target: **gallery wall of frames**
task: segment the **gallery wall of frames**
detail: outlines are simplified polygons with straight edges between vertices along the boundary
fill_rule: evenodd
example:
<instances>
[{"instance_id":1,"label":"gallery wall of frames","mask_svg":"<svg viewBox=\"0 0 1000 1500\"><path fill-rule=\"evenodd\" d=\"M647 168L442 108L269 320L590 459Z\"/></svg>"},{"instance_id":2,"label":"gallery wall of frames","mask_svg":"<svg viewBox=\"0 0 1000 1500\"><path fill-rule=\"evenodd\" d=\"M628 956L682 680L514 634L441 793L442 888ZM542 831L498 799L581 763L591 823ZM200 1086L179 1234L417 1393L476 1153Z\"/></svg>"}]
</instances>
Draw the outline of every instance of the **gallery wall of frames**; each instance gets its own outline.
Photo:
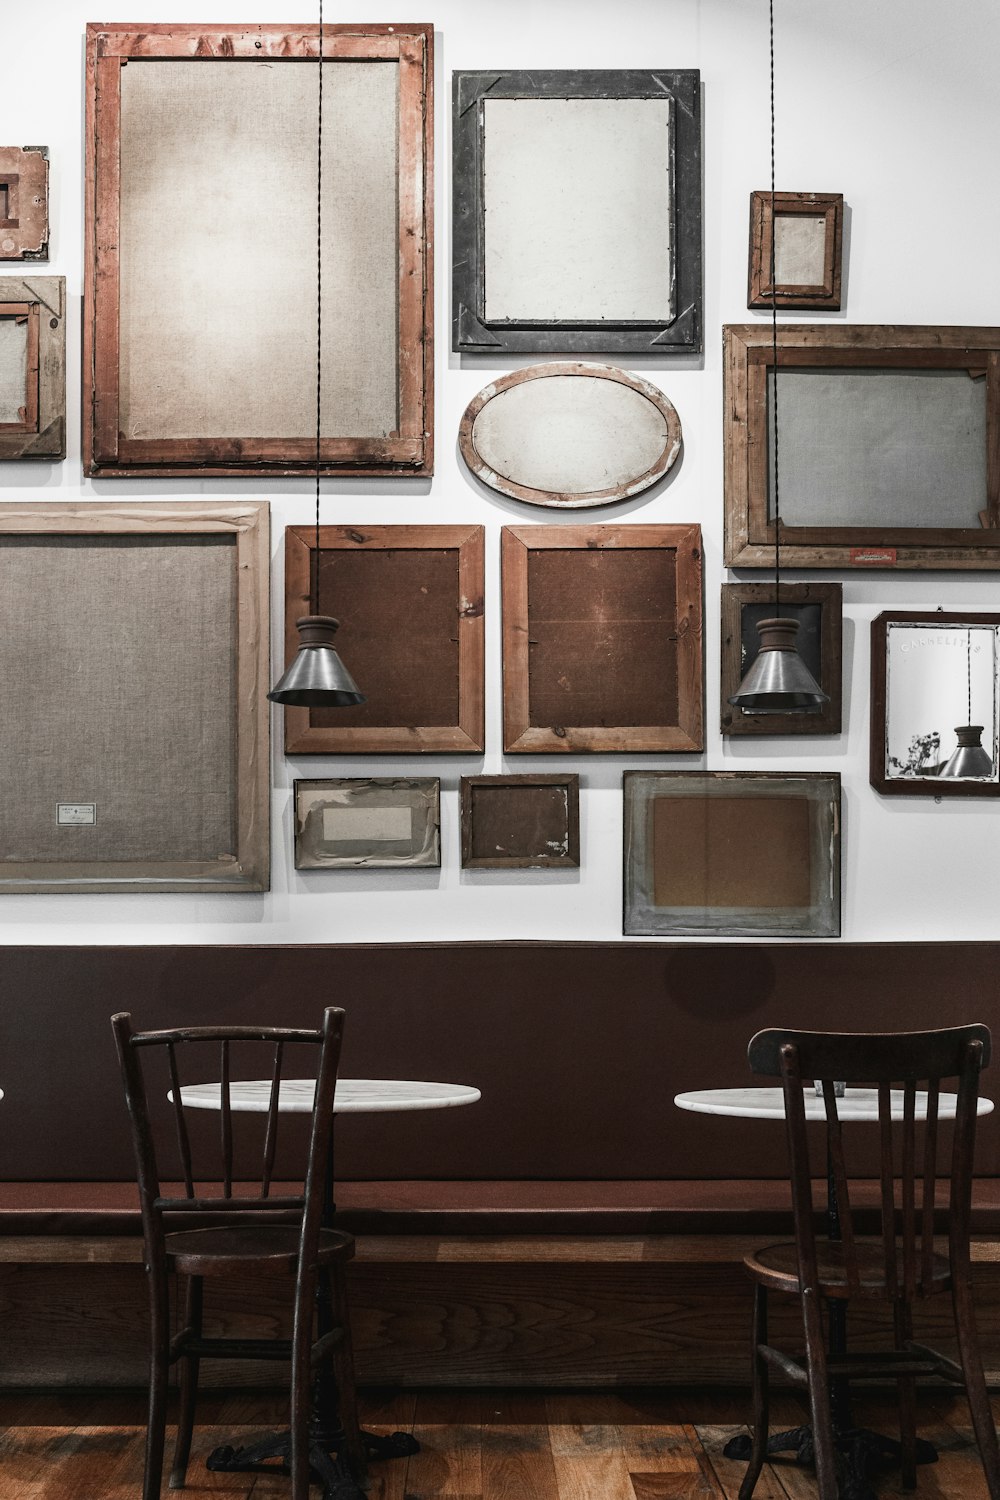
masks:
<instances>
[{"instance_id":1,"label":"gallery wall of frames","mask_svg":"<svg viewBox=\"0 0 1000 1500\"><path fill-rule=\"evenodd\" d=\"M211 26L164 0L99 26L80 0L43 0L5 20L0 165L0 943L485 940L975 940L996 936L1000 862L1000 203L990 190L1000 105L990 67L1000 22L989 0L970 0L948 17L927 0L890 8L816 0L775 0L773 194L767 0L450 1L362 22L344 4L325 4L320 130L318 17L286 20L258 0L213 6ZM364 701L279 707L265 696L298 649L298 619L336 616L336 646ZM774 615L795 621L798 655L819 690L811 704L732 704Z\"/></svg>"}]
</instances>

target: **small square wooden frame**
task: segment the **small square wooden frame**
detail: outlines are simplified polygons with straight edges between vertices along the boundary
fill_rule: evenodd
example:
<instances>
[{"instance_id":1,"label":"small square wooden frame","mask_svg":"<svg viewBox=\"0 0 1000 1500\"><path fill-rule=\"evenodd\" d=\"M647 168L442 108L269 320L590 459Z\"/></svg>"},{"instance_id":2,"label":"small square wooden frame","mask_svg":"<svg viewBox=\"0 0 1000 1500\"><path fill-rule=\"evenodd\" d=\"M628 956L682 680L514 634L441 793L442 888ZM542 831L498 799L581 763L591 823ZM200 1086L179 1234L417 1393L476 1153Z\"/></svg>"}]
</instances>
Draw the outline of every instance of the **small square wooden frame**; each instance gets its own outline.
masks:
<instances>
[{"instance_id":1,"label":"small square wooden frame","mask_svg":"<svg viewBox=\"0 0 1000 1500\"><path fill-rule=\"evenodd\" d=\"M696 525L623 525L509 527L502 530L504 745L506 752L623 752L699 751L702 747L702 552L700 527ZM635 631L622 633L617 644L609 635L607 600L576 593L573 604L580 626L590 626L589 637L580 631L580 655L560 666L558 681L575 672L592 686L602 667L619 677L622 663L613 659L616 644L648 673L652 663L671 655L669 665L676 680L676 710L670 723L649 722L638 715L627 723L542 723L532 709L533 648L542 644L531 635L536 603L529 591L529 575L533 553L574 552L595 556L650 548L669 554L674 608L665 639L657 620L639 620ZM622 599L623 610L629 608L631 597Z\"/></svg>"},{"instance_id":2,"label":"small square wooden frame","mask_svg":"<svg viewBox=\"0 0 1000 1500\"><path fill-rule=\"evenodd\" d=\"M422 602L448 612L447 671L457 685L457 708L453 722L402 722L366 726L370 711L363 708L324 710L290 707L285 710L285 754L474 753L484 749L484 528L464 526L391 526L325 526L319 532L320 555L371 553L389 560L393 553L398 567L381 592L356 598L354 614L345 610L341 633L344 660L372 707L377 704L379 663L394 660L408 676L410 700L419 695L422 682L432 689L439 684L429 680L430 664L405 626ZM285 529L285 630L286 664L291 662L298 648L297 618L310 613L316 536L312 526ZM449 603L420 578L430 564L429 552L454 552L455 593ZM335 557L329 588L321 565L319 597L320 613L333 614L339 609ZM387 612L399 612L398 628L387 628ZM407 595L400 591L399 569L405 570Z\"/></svg>"},{"instance_id":3,"label":"small square wooden frame","mask_svg":"<svg viewBox=\"0 0 1000 1500\"><path fill-rule=\"evenodd\" d=\"M820 617L816 679L830 700L814 713L755 714L735 707L727 700L735 694L754 657L743 655L743 623L748 606L761 618L776 614L774 583L724 583L721 594L722 619L720 728L724 736L807 734L838 734L842 726L842 585L818 583L781 584L780 614L800 618L807 607L819 607Z\"/></svg>"},{"instance_id":4,"label":"small square wooden frame","mask_svg":"<svg viewBox=\"0 0 1000 1500\"><path fill-rule=\"evenodd\" d=\"M461 819L462 867L474 869L579 867L580 861L579 832L579 776L574 774L461 777ZM504 819L502 827L491 821L484 835L483 826L487 802L495 818L500 812Z\"/></svg>"},{"instance_id":5,"label":"small square wooden frame","mask_svg":"<svg viewBox=\"0 0 1000 1500\"><path fill-rule=\"evenodd\" d=\"M26 350L24 399L17 422L0 423L0 460L35 459L63 459L66 455L66 367L65 278L44 276L0 277L0 320L26 324Z\"/></svg>"},{"instance_id":6,"label":"small square wooden frame","mask_svg":"<svg viewBox=\"0 0 1000 1500\"><path fill-rule=\"evenodd\" d=\"M49 162L47 148L43 146L0 147L0 260L48 261L49 224L48 219Z\"/></svg>"},{"instance_id":7,"label":"small square wooden frame","mask_svg":"<svg viewBox=\"0 0 1000 1500\"><path fill-rule=\"evenodd\" d=\"M294 780L294 849L296 870L436 868L440 866L440 781L436 778L331 778ZM325 813L336 810L345 813L375 814L397 811L410 812L410 832L405 839L385 839L359 833L354 841L360 846L351 853L333 851L325 829ZM409 844L407 849L387 852L389 843Z\"/></svg>"},{"instance_id":8,"label":"small square wooden frame","mask_svg":"<svg viewBox=\"0 0 1000 1500\"><path fill-rule=\"evenodd\" d=\"M802 216L825 218L822 281L812 283L771 285L771 261L773 230L772 197L769 191L753 191L750 197L750 231L748 287L748 308L770 308L774 302L778 307L839 310L841 305L843 211L843 194L782 192L774 194L774 215L779 217Z\"/></svg>"}]
</instances>

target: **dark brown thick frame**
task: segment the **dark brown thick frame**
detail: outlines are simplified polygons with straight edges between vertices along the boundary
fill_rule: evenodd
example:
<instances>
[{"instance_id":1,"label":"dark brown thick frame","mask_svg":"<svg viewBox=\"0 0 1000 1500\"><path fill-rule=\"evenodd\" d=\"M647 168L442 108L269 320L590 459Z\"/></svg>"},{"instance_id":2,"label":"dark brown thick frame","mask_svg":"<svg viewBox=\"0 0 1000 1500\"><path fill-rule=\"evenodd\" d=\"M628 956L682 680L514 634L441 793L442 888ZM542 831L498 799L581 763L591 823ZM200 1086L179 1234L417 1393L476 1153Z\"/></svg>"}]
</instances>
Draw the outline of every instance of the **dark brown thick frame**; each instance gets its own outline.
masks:
<instances>
[{"instance_id":1,"label":"dark brown thick frame","mask_svg":"<svg viewBox=\"0 0 1000 1500\"><path fill-rule=\"evenodd\" d=\"M843 208L843 195L788 192L774 193L774 214L780 216L823 216L825 220L824 267L822 282L813 284L771 284L771 261L773 229L771 192L753 191L750 197L750 224L748 290L748 308L769 308L774 304L788 308L840 310L841 304Z\"/></svg>"},{"instance_id":2,"label":"dark brown thick frame","mask_svg":"<svg viewBox=\"0 0 1000 1500\"><path fill-rule=\"evenodd\" d=\"M0 261L47 261L49 225L48 218L49 165L47 148L43 146L0 147L0 188L5 190L6 214L0 208Z\"/></svg>"},{"instance_id":3,"label":"dark brown thick frame","mask_svg":"<svg viewBox=\"0 0 1000 1500\"><path fill-rule=\"evenodd\" d=\"M961 370L987 379L987 487L980 529L945 527L799 527L782 524L781 559L785 565L804 568L864 568L992 570L1000 568L1000 327L841 325L783 325L779 330L778 368L822 368L930 370ZM775 564L775 527L768 517L767 375L773 365L772 330L763 324L724 326L724 428L725 562L728 567L773 568Z\"/></svg>"},{"instance_id":4,"label":"dark brown thick frame","mask_svg":"<svg viewBox=\"0 0 1000 1500\"><path fill-rule=\"evenodd\" d=\"M221 59L290 64L319 57L317 28L264 25L225 27L198 24L87 24L87 100L86 239L83 335L83 463L93 476L291 474L315 467L314 438L131 439L119 430L119 344L120 74L129 59ZM320 449L323 472L419 478L433 473L433 26L419 23L365 25L325 24L323 58L394 59L400 62L398 352L399 430L386 438L325 438Z\"/></svg>"},{"instance_id":5,"label":"dark brown thick frame","mask_svg":"<svg viewBox=\"0 0 1000 1500\"><path fill-rule=\"evenodd\" d=\"M455 663L458 679L458 717L454 724L322 727L312 723L312 709L285 708L285 754L477 753L485 746L484 709L484 528L476 526L386 526L363 527L326 526L319 530L320 551L335 550L378 552L453 549L458 553L458 588L455 599ZM296 619L312 612L311 587L316 535L313 527L289 527L285 535L285 630L286 662L291 663L298 646ZM385 638L384 651L407 649L408 642ZM378 600L372 600L373 612L378 613ZM326 603L320 595L321 612Z\"/></svg>"},{"instance_id":6,"label":"dark brown thick frame","mask_svg":"<svg viewBox=\"0 0 1000 1500\"><path fill-rule=\"evenodd\" d=\"M870 784L879 794L892 796L957 797L1000 797L1000 780L991 782L943 778L938 776L888 777L886 773L886 748L888 697L887 668L888 627L893 624L925 624L936 627L951 626L957 629L972 625L1000 626L1000 613L956 611L893 611L882 612L871 621L870 732Z\"/></svg>"},{"instance_id":7,"label":"dark brown thick frame","mask_svg":"<svg viewBox=\"0 0 1000 1500\"><path fill-rule=\"evenodd\" d=\"M818 605L821 611L819 684L830 700L816 714L803 713L765 715L748 713L735 707L727 700L736 693L749 664L743 662L741 649L743 617L746 606L770 606L768 613L777 613L774 583L724 583L721 593L721 621L722 627L720 728L724 736L745 736L841 733L842 721L842 585L838 584L807 583L789 584L781 583L780 613L797 618L804 605Z\"/></svg>"},{"instance_id":8,"label":"dark brown thick frame","mask_svg":"<svg viewBox=\"0 0 1000 1500\"><path fill-rule=\"evenodd\" d=\"M504 527L501 536L503 623L504 743L505 752L671 752L700 751L703 745L702 660L702 551L700 526L690 525L617 525ZM677 723L661 725L532 725L530 713L530 652L528 570L529 554L535 549L599 551L656 547L672 552L675 560L676 606L673 638L676 642L678 690Z\"/></svg>"},{"instance_id":9,"label":"dark brown thick frame","mask_svg":"<svg viewBox=\"0 0 1000 1500\"><path fill-rule=\"evenodd\" d=\"M555 868L578 868L580 863L579 828L579 776L575 774L527 775L461 777L461 833L462 867L470 869ZM492 853L485 855L475 853L476 792L483 788L506 789L513 793L535 789L562 788L566 797L566 820L562 831L565 841L565 853L553 854L548 846L523 854Z\"/></svg>"},{"instance_id":10,"label":"dark brown thick frame","mask_svg":"<svg viewBox=\"0 0 1000 1500\"><path fill-rule=\"evenodd\" d=\"M63 459L66 454L66 366L65 277L29 276L0 278L0 319L27 323L27 341L24 400L18 422L0 423L0 461L26 459Z\"/></svg>"}]
</instances>

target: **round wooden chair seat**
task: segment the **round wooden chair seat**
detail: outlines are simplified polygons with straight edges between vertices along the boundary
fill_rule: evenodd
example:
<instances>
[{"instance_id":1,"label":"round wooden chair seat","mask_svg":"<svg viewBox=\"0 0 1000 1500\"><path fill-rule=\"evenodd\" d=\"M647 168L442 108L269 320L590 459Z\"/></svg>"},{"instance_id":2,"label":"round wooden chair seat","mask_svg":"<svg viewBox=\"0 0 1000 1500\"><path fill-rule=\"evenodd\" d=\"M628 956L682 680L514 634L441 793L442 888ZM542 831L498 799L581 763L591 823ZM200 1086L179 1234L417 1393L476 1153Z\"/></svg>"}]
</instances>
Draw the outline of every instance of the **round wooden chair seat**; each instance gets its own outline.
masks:
<instances>
[{"instance_id":1,"label":"round wooden chair seat","mask_svg":"<svg viewBox=\"0 0 1000 1500\"><path fill-rule=\"evenodd\" d=\"M744 1264L755 1280L772 1290L796 1294L800 1290L796 1244L790 1242L772 1245L753 1251L745 1257ZM820 1291L824 1297L846 1298L852 1294L847 1278L843 1244L834 1241L817 1240L816 1247ZM883 1245L880 1241L870 1242L855 1240L854 1247L860 1282L860 1295L884 1299L887 1295ZM950 1263L946 1257L935 1254L932 1258L931 1281L935 1291L947 1290L951 1277ZM897 1276L900 1288L904 1280L901 1250L897 1255Z\"/></svg>"},{"instance_id":2,"label":"round wooden chair seat","mask_svg":"<svg viewBox=\"0 0 1000 1500\"><path fill-rule=\"evenodd\" d=\"M257 1224L228 1226L172 1233L166 1236L165 1249L175 1269L187 1275L221 1275L254 1267L266 1273L294 1273L298 1264L299 1226ZM352 1258L354 1251L354 1236L334 1230L320 1230L318 1263L323 1265Z\"/></svg>"}]
</instances>

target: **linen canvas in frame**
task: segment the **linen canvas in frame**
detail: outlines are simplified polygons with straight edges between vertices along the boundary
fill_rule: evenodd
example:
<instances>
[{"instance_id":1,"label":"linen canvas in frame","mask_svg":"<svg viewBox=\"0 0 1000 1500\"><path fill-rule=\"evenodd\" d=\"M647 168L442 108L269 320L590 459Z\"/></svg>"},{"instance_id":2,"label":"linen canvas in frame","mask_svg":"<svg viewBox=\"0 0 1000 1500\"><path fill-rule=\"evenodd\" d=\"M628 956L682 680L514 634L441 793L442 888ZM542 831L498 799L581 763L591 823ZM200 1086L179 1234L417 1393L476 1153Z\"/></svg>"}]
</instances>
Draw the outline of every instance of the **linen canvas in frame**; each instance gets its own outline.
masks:
<instances>
[{"instance_id":1,"label":"linen canvas in frame","mask_svg":"<svg viewBox=\"0 0 1000 1500\"><path fill-rule=\"evenodd\" d=\"M407 779L393 778L333 778L320 780L296 780L294 785L295 845L295 868L302 870L377 868L381 869L440 867L440 781L436 778Z\"/></svg>"},{"instance_id":2,"label":"linen canvas in frame","mask_svg":"<svg viewBox=\"0 0 1000 1500\"><path fill-rule=\"evenodd\" d=\"M268 513L267 503L118 507L103 503L10 505L0 515L0 597L3 601L0 662L7 707L0 719L0 892L261 891L269 886L267 649Z\"/></svg>"},{"instance_id":3,"label":"linen canvas in frame","mask_svg":"<svg viewBox=\"0 0 1000 1500\"><path fill-rule=\"evenodd\" d=\"M836 937L840 930L840 777L835 773L691 772L634 772L624 775L624 932L628 935L803 936Z\"/></svg>"},{"instance_id":4,"label":"linen canvas in frame","mask_svg":"<svg viewBox=\"0 0 1000 1500\"><path fill-rule=\"evenodd\" d=\"M88 260L85 293L85 461L91 473L293 473L316 462L318 28L162 26L136 28L88 27ZM430 207L431 29L416 26L323 27L322 462L327 472L420 475L432 472Z\"/></svg>"}]
</instances>

